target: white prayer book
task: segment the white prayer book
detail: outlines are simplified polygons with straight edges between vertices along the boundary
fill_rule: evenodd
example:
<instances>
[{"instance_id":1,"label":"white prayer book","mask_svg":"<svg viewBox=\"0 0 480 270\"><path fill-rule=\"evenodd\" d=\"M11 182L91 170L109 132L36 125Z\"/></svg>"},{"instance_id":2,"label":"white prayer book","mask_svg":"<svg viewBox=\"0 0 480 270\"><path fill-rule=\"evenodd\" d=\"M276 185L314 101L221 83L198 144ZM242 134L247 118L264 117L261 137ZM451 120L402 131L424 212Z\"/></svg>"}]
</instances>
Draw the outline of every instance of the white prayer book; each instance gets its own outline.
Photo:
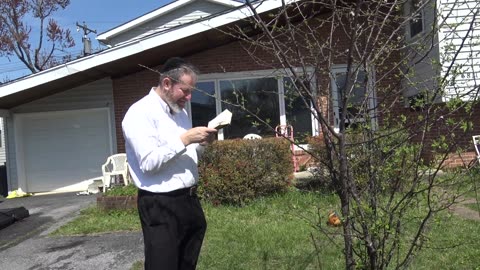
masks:
<instances>
[{"instance_id":1,"label":"white prayer book","mask_svg":"<svg viewBox=\"0 0 480 270\"><path fill-rule=\"evenodd\" d=\"M208 127L210 128L214 128L218 130L230 124L231 123L232 113L227 109L221 113L215 117L215 118L208 122Z\"/></svg>"}]
</instances>

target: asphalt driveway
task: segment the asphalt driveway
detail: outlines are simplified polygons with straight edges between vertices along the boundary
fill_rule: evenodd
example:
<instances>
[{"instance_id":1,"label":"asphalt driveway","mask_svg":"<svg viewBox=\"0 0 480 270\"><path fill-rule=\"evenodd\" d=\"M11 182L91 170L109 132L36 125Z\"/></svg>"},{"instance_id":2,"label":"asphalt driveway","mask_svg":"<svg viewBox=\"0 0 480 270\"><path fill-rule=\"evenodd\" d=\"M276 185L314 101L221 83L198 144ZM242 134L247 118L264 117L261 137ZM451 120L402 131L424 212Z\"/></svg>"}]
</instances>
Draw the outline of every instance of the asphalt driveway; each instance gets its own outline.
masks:
<instances>
[{"instance_id":1,"label":"asphalt driveway","mask_svg":"<svg viewBox=\"0 0 480 270\"><path fill-rule=\"evenodd\" d=\"M61 237L50 237L49 233L76 217L81 210L96 202L96 195L78 196L73 193L64 193L62 194L38 195L29 197L8 199L0 203L0 209L13 208L22 206L29 210L30 216L5 228L0 231L0 269L93 269L97 270L108 269L130 269L133 263L143 258L143 241L141 232L125 233L115 233L87 236Z\"/></svg>"}]
</instances>

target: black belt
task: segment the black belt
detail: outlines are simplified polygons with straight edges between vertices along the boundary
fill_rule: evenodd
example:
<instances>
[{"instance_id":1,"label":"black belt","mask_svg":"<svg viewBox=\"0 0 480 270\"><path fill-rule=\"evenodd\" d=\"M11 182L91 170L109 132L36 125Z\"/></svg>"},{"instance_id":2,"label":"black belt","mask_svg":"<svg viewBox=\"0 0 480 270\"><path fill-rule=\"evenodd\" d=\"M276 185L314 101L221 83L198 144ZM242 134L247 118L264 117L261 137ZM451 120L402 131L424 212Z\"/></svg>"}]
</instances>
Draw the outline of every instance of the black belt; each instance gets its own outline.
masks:
<instances>
[{"instance_id":1,"label":"black belt","mask_svg":"<svg viewBox=\"0 0 480 270\"><path fill-rule=\"evenodd\" d=\"M179 189L168 192L161 192L155 193L157 192L152 192L141 189L139 189L139 194L146 195L157 195L176 196L187 195L192 196L196 196L197 194L197 190L198 186L196 185L186 188Z\"/></svg>"}]
</instances>

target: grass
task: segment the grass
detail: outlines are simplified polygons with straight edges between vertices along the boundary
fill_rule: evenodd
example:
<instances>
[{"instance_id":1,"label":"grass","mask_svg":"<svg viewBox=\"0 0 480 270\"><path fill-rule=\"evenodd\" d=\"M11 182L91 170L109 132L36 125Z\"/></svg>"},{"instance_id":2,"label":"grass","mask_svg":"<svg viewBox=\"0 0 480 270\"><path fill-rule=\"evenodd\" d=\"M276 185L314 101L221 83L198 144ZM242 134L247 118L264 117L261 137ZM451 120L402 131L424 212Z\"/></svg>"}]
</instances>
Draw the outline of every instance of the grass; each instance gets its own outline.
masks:
<instances>
[{"instance_id":1,"label":"grass","mask_svg":"<svg viewBox=\"0 0 480 270\"><path fill-rule=\"evenodd\" d=\"M140 231L141 227L137 212L136 210L124 211L118 210L106 212L99 209L93 206L84 210L82 210L80 216L67 224L52 232L52 235L56 236L67 235L82 235L123 231Z\"/></svg>"},{"instance_id":2,"label":"grass","mask_svg":"<svg viewBox=\"0 0 480 270\"><path fill-rule=\"evenodd\" d=\"M412 265L411 269L425 270L434 269L450 270L465 269L469 269L476 270L480 269L480 225L478 221L467 220L445 213L435 219L432 229L431 234L427 240L426 246L418 255Z\"/></svg>"},{"instance_id":3,"label":"grass","mask_svg":"<svg viewBox=\"0 0 480 270\"><path fill-rule=\"evenodd\" d=\"M136 262L132 265L131 270L142 270L144 269L143 262L144 261L138 261Z\"/></svg>"},{"instance_id":4,"label":"grass","mask_svg":"<svg viewBox=\"0 0 480 270\"><path fill-rule=\"evenodd\" d=\"M138 190L136 186L132 183L126 186L115 186L107 190L104 195L107 196L132 196L136 195Z\"/></svg>"},{"instance_id":5,"label":"grass","mask_svg":"<svg viewBox=\"0 0 480 270\"><path fill-rule=\"evenodd\" d=\"M325 224L329 210L339 210L336 198L332 195L317 193L306 193L292 191L285 194L260 199L244 207L219 206L203 203L208 226L198 265L198 269L313 269L344 269L341 241L341 228L329 228ZM445 212L434 219L425 249L421 251L414 261L410 269L480 269L480 227L478 222L466 220L452 216ZM55 235L72 235L98 233L116 231L141 231L136 211L114 211L107 214L91 207L83 212L79 218L56 231ZM332 242L319 232L316 226L320 226L334 237ZM142 262L132 262L133 269L142 269ZM312 242L312 235L316 243Z\"/></svg>"},{"instance_id":6,"label":"grass","mask_svg":"<svg viewBox=\"0 0 480 270\"><path fill-rule=\"evenodd\" d=\"M332 196L327 196L316 193L302 194L298 192L290 192L281 196L261 199L250 205L243 208L225 206L215 207L205 204L205 211L208 221L208 229L199 261L198 269L318 269L318 263L314 246L310 235L316 231L311 225L311 217L317 217L318 209L322 209L321 213L322 217L326 217L329 209L334 208L335 200Z\"/></svg>"}]
</instances>

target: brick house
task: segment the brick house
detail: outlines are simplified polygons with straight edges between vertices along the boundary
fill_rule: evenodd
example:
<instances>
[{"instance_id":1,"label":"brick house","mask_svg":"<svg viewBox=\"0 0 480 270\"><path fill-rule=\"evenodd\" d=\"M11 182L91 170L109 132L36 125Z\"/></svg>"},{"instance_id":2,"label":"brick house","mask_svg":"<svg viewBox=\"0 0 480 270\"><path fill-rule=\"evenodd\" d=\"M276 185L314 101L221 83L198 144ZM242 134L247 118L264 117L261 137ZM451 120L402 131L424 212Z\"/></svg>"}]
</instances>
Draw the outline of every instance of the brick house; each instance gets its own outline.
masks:
<instances>
[{"instance_id":1,"label":"brick house","mask_svg":"<svg viewBox=\"0 0 480 270\"><path fill-rule=\"evenodd\" d=\"M448 0L409 0L404 6L404 14L414 14L414 20L410 20L405 30L405 38L406 44L414 52L411 56L410 63L414 74L409 84L405 84L404 96L409 100L426 95L423 89L436 89L440 87L440 82L444 77L447 83L444 92L435 99L437 104L440 109L453 99L459 99L472 105L472 116L462 109L449 116L456 122L467 120L473 122L473 129L463 134L456 134L456 143L467 150L460 154L452 154L446 163L447 167L464 166L470 164L477 157L473 147L472 136L480 134L480 119L477 115L480 110L480 104L478 104L478 91L480 87L480 38L479 34L480 28L480 8L477 1L473 0L460 1ZM427 135L427 140L431 141L448 131L441 125L433 126ZM404 113L417 113L403 108Z\"/></svg>"},{"instance_id":2,"label":"brick house","mask_svg":"<svg viewBox=\"0 0 480 270\"><path fill-rule=\"evenodd\" d=\"M245 50L245 44L225 33L234 25L246 30L250 26L242 20L250 16L245 5L229 0L178 0L104 33L96 37L110 48L105 50L0 86L0 106L2 115L6 120L8 190L20 188L27 192L60 192L85 190L88 180L101 175L100 167L109 155L125 151L121 125L123 117L130 105L145 95L158 81L158 74L150 69L158 69L170 56L181 56L196 65L201 72L197 87L217 98L194 93L187 110L192 114L192 125L203 125L226 107L219 100L233 94L233 89L239 89L249 97L248 108L257 108L261 117L272 121L271 126L291 124L296 133L312 136L319 135L318 125L309 108L298 103L290 110L286 104L284 96L287 90L285 77L275 72L279 67L274 57L267 52L259 50L256 54L257 61L252 61ZM272 130L260 125L254 125L240 110L234 113L233 124L219 133L219 139L241 138L248 133L254 133L264 136L274 136ZM327 74L308 74L316 77L311 87L318 90L318 100L326 111L331 111L331 121L335 124L335 111L338 116L338 104L328 102L330 94L334 96L340 91L335 87L330 88L332 78ZM268 0L258 6L257 12L261 14L277 9L282 1ZM338 58L331 71L334 76L341 76L345 71L345 64ZM336 50L346 50L347 43L339 32ZM328 35L328 31L320 28L318 35ZM398 79L391 78L392 84L399 84ZM308 69L302 72L310 73Z\"/></svg>"}]
</instances>

